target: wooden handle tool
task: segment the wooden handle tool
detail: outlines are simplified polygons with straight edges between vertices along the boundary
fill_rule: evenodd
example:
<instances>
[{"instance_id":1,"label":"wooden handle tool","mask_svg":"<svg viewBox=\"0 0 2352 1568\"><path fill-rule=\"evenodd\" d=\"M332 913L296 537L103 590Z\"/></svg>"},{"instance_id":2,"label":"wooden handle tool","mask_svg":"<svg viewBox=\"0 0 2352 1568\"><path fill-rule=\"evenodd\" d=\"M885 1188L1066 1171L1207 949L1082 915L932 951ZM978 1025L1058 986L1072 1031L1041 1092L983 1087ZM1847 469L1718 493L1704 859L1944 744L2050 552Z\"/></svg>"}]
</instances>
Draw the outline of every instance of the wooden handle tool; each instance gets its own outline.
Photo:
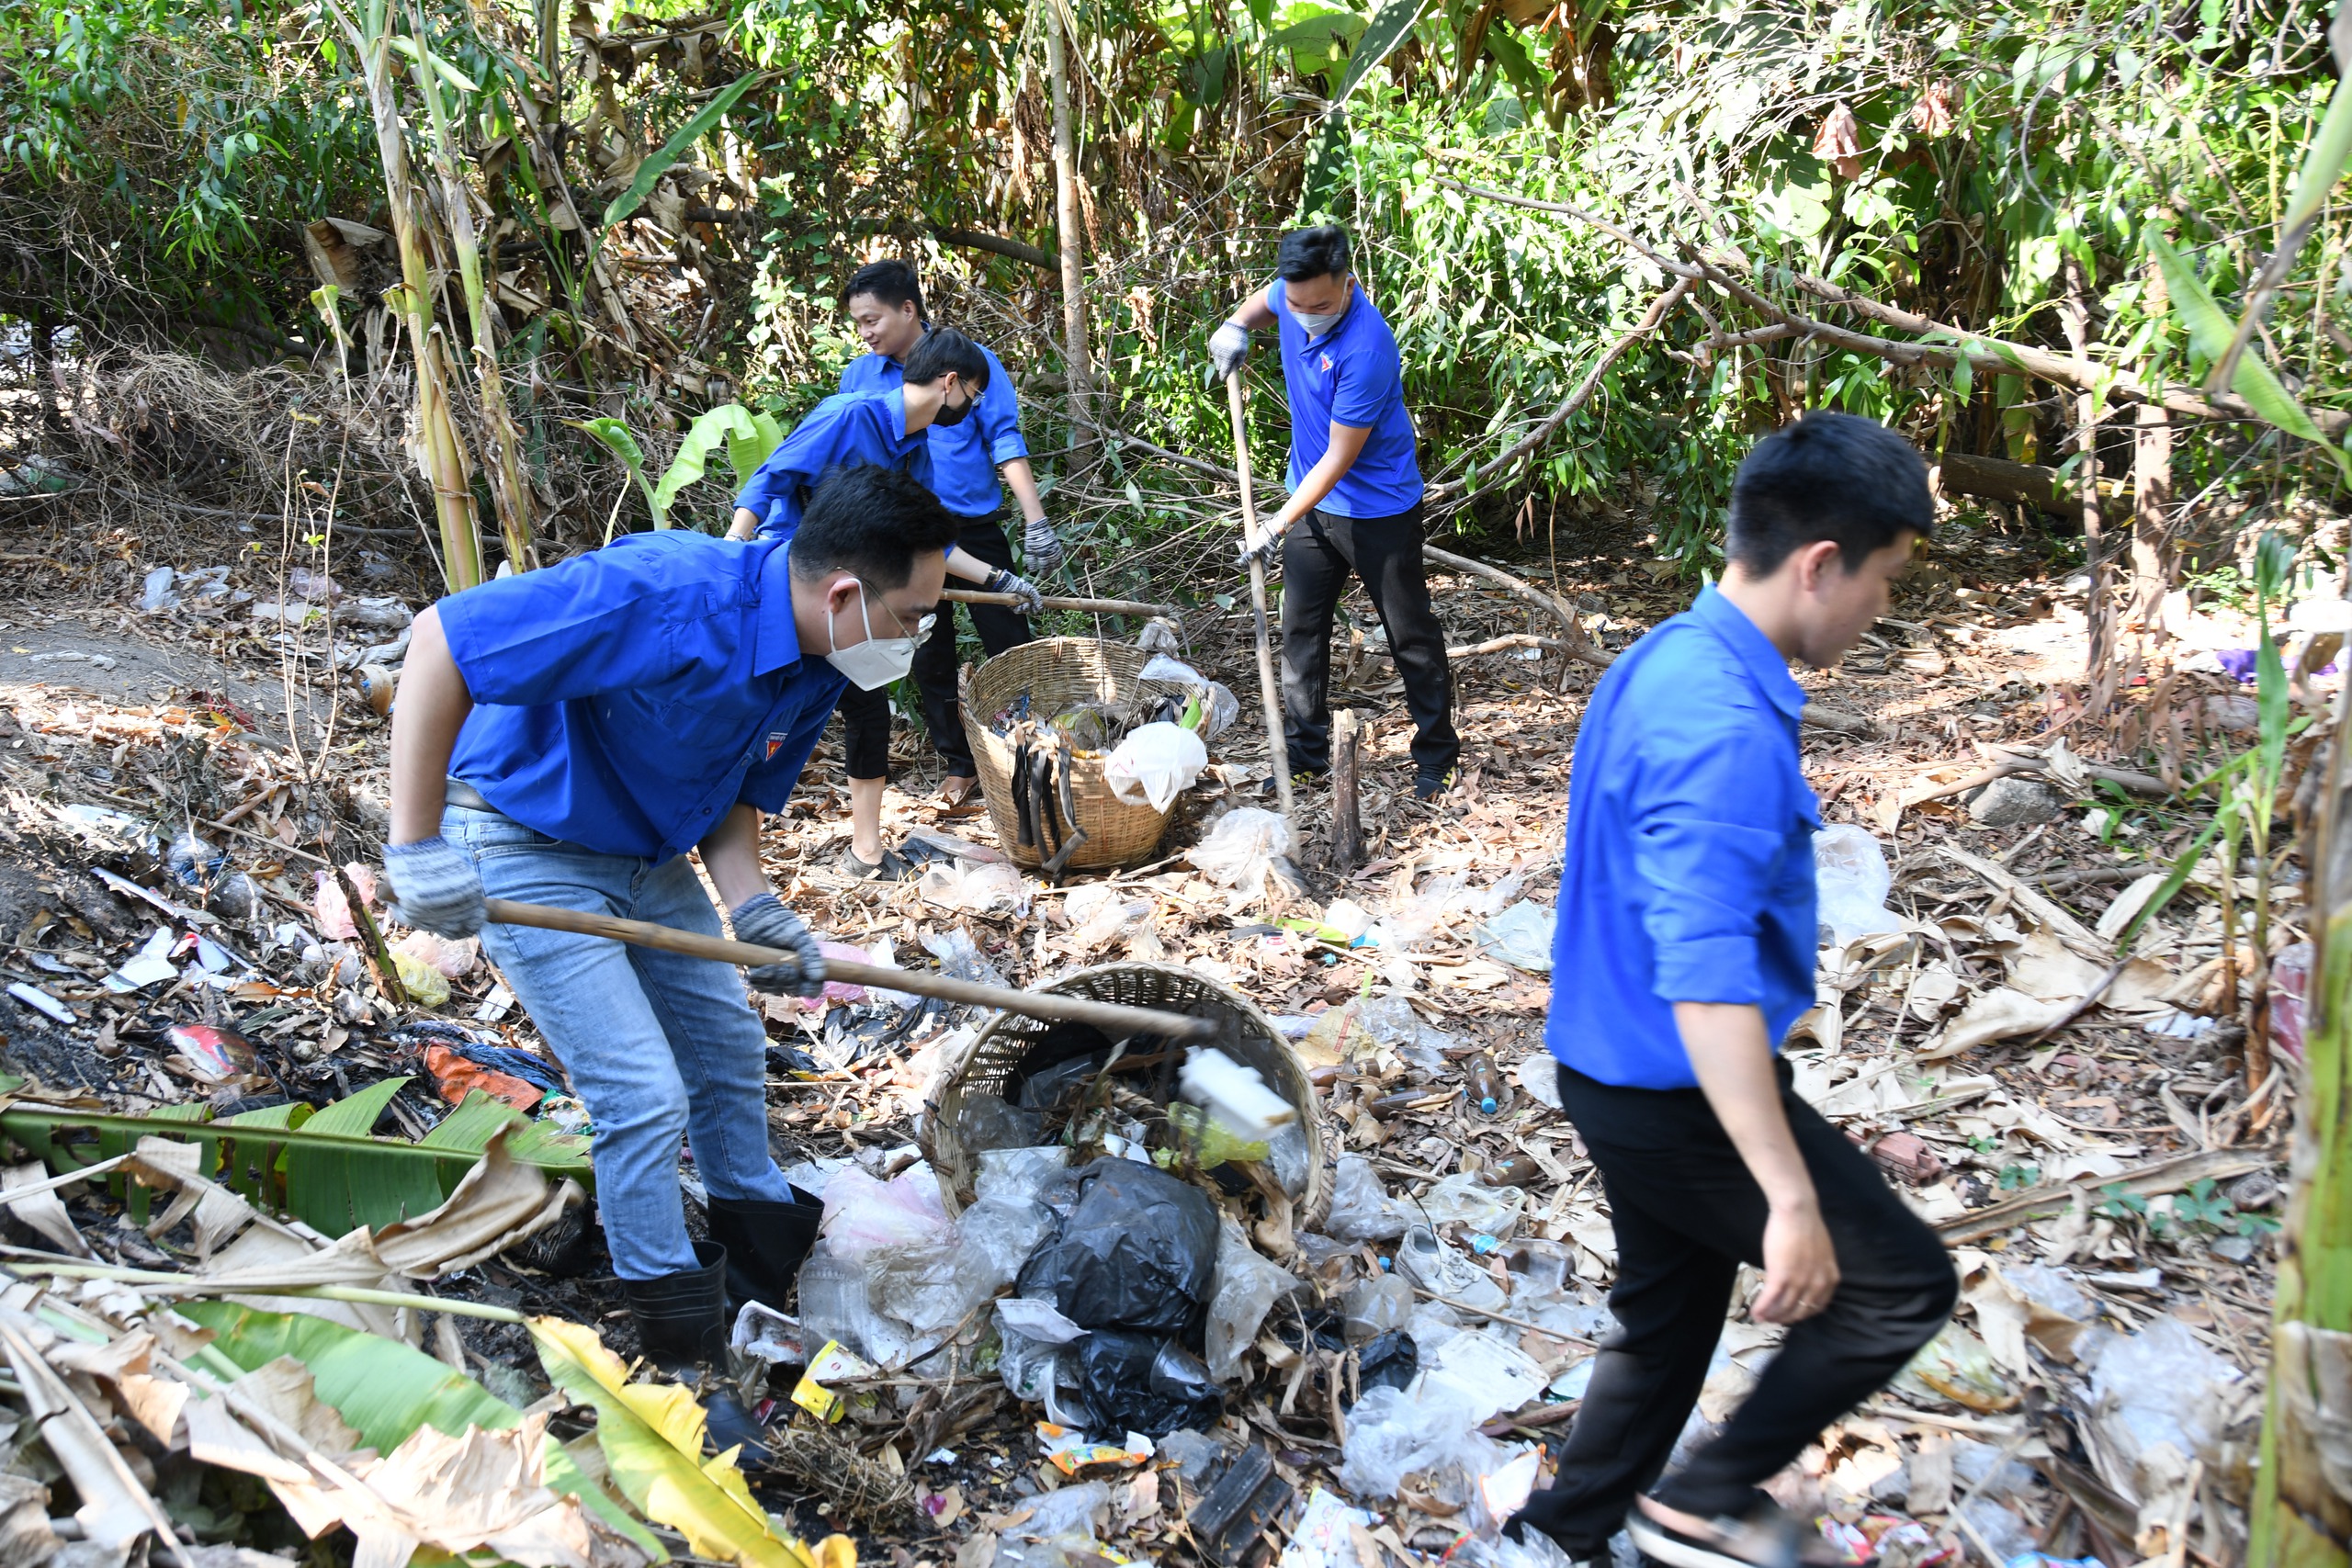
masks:
<instances>
[{"instance_id":1,"label":"wooden handle tool","mask_svg":"<svg viewBox=\"0 0 2352 1568\"><path fill-rule=\"evenodd\" d=\"M1141 602L1046 595L1043 599L1044 608L1104 615L1124 615L1161 617L1175 620L1181 615L1178 606ZM990 604L1012 607L1021 603L1016 595L975 590L949 589L942 592L942 600L957 603Z\"/></svg>"},{"instance_id":2,"label":"wooden handle tool","mask_svg":"<svg viewBox=\"0 0 2352 1568\"><path fill-rule=\"evenodd\" d=\"M1148 1033L1182 1041L1215 1039L1221 1028L1210 1019L1099 1001L1086 998L1024 991L967 981L931 973L827 958L828 980L931 997L961 1004L991 1008L1050 1021L1089 1023L1113 1035ZM748 966L798 963L797 955L788 951L704 935L648 922L497 898L486 899L488 918L494 922L596 936L695 957Z\"/></svg>"},{"instance_id":3,"label":"wooden handle tool","mask_svg":"<svg viewBox=\"0 0 2352 1568\"><path fill-rule=\"evenodd\" d=\"M1270 754L1280 810L1286 821L1292 817L1294 806L1282 703L1271 647L1263 561L1252 557L1250 570L1256 647ZM1227 378L1245 540L1254 537L1258 533L1240 372Z\"/></svg>"}]
</instances>

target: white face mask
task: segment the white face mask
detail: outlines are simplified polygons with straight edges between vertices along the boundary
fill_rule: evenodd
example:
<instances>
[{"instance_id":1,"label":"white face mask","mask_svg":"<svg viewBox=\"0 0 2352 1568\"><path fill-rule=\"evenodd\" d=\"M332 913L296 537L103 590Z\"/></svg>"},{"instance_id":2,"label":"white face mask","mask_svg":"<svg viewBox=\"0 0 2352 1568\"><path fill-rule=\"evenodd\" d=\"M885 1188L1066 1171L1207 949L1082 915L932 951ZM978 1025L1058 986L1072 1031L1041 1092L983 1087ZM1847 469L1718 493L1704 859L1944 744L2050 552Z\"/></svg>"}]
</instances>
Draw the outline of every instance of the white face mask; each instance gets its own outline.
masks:
<instances>
[{"instance_id":1,"label":"white face mask","mask_svg":"<svg viewBox=\"0 0 2352 1568\"><path fill-rule=\"evenodd\" d=\"M1333 329L1344 317L1347 306L1343 304L1341 310L1334 312L1318 314L1293 310L1294 316L1305 329L1310 337L1318 337ZM1352 283L1348 286L1347 302L1352 303Z\"/></svg>"},{"instance_id":2,"label":"white face mask","mask_svg":"<svg viewBox=\"0 0 2352 1568\"><path fill-rule=\"evenodd\" d=\"M916 649L916 638L904 637L884 639L874 637L863 581L859 583L862 619L868 636L865 641L844 649L836 646L827 656L829 661L860 690L874 691L908 675ZM829 617L829 641L836 642Z\"/></svg>"}]
</instances>

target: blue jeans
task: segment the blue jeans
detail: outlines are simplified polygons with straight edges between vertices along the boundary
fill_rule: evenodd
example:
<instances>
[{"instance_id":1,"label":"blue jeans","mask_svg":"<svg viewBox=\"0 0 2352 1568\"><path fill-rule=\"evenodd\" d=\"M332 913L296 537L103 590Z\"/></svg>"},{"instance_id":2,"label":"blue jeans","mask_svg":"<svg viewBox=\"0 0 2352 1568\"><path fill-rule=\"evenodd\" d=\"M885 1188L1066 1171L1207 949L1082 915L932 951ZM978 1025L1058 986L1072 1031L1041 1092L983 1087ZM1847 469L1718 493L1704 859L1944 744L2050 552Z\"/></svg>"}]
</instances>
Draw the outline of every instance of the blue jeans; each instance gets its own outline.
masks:
<instances>
[{"instance_id":1,"label":"blue jeans","mask_svg":"<svg viewBox=\"0 0 2352 1568\"><path fill-rule=\"evenodd\" d=\"M688 1137L701 1179L715 1198L791 1202L792 1190L771 1155L766 1117L764 1028L747 1004L742 976L734 966L597 938L526 927L490 923L481 931L483 946L563 1065L594 1122L594 1164L598 1204L616 1274L625 1280L655 1279L697 1267L685 1225L677 1168L681 1137ZM444 811L443 836L472 855L488 896L654 922L711 936L722 935L718 911L684 855L662 863L600 852L539 833L499 814L454 806Z\"/></svg>"}]
</instances>

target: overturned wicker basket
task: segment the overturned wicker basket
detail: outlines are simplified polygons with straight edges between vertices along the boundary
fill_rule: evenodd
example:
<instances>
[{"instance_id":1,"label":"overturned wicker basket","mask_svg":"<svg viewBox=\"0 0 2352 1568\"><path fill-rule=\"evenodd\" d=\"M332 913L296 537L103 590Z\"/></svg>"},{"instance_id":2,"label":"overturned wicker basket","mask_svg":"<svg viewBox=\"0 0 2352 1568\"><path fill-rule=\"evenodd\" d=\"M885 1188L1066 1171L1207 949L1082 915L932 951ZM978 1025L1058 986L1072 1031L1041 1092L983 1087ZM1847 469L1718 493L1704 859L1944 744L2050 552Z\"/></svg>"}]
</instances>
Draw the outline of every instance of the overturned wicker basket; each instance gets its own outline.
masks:
<instances>
[{"instance_id":1,"label":"overturned wicker basket","mask_svg":"<svg viewBox=\"0 0 2352 1568\"><path fill-rule=\"evenodd\" d=\"M1016 646L965 672L959 683L962 719L1000 847L1020 865L1035 870L1046 858L1037 846L1020 846L1012 780L1015 747L990 728L992 717L1028 693L1032 713L1047 716L1082 703L1114 702L1139 695L1185 695L1185 684L1139 679L1152 655L1130 644L1060 637ZM1126 866L1151 858L1166 836L1174 807L1166 811L1118 799L1103 777L1105 757L1075 756L1070 783L1076 824L1087 836L1065 862L1065 871Z\"/></svg>"},{"instance_id":2,"label":"overturned wicker basket","mask_svg":"<svg viewBox=\"0 0 2352 1568\"><path fill-rule=\"evenodd\" d=\"M1239 993L1190 970L1158 963L1121 962L1080 970L1035 987L1047 994L1075 996L1216 1020L1225 1028L1216 1046L1260 1073L1275 1093L1296 1109L1306 1148L1306 1187L1293 1201L1293 1224L1299 1231L1315 1229L1329 1216L1335 1174L1318 1120L1318 1101L1301 1060L1262 1011ZM941 1063L927 1100L920 1133L921 1145L938 1176L952 1213L973 1201L978 1156L963 1135L967 1097L978 1092L1003 1096L1050 1025L1043 1021L1001 1012L964 1046Z\"/></svg>"}]
</instances>

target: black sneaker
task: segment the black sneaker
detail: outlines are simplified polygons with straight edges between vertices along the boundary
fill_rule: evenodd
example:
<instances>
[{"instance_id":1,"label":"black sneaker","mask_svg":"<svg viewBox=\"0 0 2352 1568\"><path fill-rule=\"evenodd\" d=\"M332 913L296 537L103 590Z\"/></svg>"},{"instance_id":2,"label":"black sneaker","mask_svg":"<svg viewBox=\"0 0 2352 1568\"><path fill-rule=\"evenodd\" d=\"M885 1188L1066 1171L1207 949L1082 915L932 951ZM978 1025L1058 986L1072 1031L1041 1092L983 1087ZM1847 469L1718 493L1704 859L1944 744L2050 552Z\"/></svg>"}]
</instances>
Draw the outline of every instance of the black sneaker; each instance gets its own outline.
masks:
<instances>
[{"instance_id":1,"label":"black sneaker","mask_svg":"<svg viewBox=\"0 0 2352 1568\"><path fill-rule=\"evenodd\" d=\"M1450 768L1438 774L1418 773L1414 784L1414 795L1417 801L1430 802L1451 791L1459 779L1459 769Z\"/></svg>"}]
</instances>

